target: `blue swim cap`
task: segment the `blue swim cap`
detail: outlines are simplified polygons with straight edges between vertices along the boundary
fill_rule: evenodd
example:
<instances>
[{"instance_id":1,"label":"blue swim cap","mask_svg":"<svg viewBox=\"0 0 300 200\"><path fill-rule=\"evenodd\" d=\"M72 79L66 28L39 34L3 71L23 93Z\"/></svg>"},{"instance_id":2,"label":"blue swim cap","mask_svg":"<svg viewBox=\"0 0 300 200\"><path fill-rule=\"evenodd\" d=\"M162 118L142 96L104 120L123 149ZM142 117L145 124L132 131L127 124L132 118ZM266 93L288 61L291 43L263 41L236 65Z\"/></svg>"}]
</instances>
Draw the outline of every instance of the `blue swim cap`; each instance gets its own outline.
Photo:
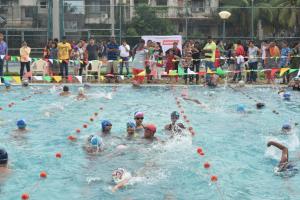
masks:
<instances>
[{"instance_id":1,"label":"blue swim cap","mask_svg":"<svg viewBox=\"0 0 300 200\"><path fill-rule=\"evenodd\" d=\"M10 87L11 85L12 84L8 81L4 81L5 88L6 87Z\"/></svg>"},{"instance_id":2,"label":"blue swim cap","mask_svg":"<svg viewBox=\"0 0 300 200\"><path fill-rule=\"evenodd\" d=\"M290 100L291 94L288 92L287 92L283 94L284 99L286 100Z\"/></svg>"},{"instance_id":3,"label":"blue swim cap","mask_svg":"<svg viewBox=\"0 0 300 200\"><path fill-rule=\"evenodd\" d=\"M171 117L177 117L175 118L179 119L179 115L180 116L178 112L177 111L173 111L171 114Z\"/></svg>"},{"instance_id":4,"label":"blue swim cap","mask_svg":"<svg viewBox=\"0 0 300 200\"><path fill-rule=\"evenodd\" d=\"M245 112L245 105L243 104L239 104L237 107L237 112Z\"/></svg>"},{"instance_id":5,"label":"blue swim cap","mask_svg":"<svg viewBox=\"0 0 300 200\"><path fill-rule=\"evenodd\" d=\"M25 128L27 125L24 119L21 119L17 121L17 127L20 129Z\"/></svg>"},{"instance_id":6,"label":"blue swim cap","mask_svg":"<svg viewBox=\"0 0 300 200\"><path fill-rule=\"evenodd\" d=\"M136 126L134 122L127 122L127 128L130 127L131 128L135 128Z\"/></svg>"},{"instance_id":7,"label":"blue swim cap","mask_svg":"<svg viewBox=\"0 0 300 200\"><path fill-rule=\"evenodd\" d=\"M8 155L6 151L4 150L6 149L0 149L0 164L7 164L8 159Z\"/></svg>"},{"instance_id":8,"label":"blue swim cap","mask_svg":"<svg viewBox=\"0 0 300 200\"><path fill-rule=\"evenodd\" d=\"M102 138L98 136L93 136L90 140L91 145L96 147L100 147L102 144Z\"/></svg>"},{"instance_id":9,"label":"blue swim cap","mask_svg":"<svg viewBox=\"0 0 300 200\"><path fill-rule=\"evenodd\" d=\"M103 120L101 124L102 128L103 131L105 128L105 127L110 126L112 126L112 123L108 120Z\"/></svg>"},{"instance_id":10,"label":"blue swim cap","mask_svg":"<svg viewBox=\"0 0 300 200\"><path fill-rule=\"evenodd\" d=\"M284 124L282 127L282 129L286 130L290 130L291 129L291 125L289 124Z\"/></svg>"}]
</instances>

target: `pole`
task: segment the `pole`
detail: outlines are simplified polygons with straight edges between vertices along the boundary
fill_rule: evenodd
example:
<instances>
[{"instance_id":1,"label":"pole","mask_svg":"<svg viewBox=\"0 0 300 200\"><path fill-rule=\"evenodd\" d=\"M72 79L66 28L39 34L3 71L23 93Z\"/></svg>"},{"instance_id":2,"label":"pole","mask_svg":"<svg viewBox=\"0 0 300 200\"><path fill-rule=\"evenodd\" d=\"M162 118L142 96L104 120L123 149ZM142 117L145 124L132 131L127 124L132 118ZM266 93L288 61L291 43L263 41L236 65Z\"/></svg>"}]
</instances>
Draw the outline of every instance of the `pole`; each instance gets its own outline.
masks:
<instances>
[{"instance_id":1,"label":"pole","mask_svg":"<svg viewBox=\"0 0 300 200\"><path fill-rule=\"evenodd\" d=\"M251 38L253 41L254 37L254 0L251 0L252 3L251 6L252 4L251 9Z\"/></svg>"},{"instance_id":2,"label":"pole","mask_svg":"<svg viewBox=\"0 0 300 200\"><path fill-rule=\"evenodd\" d=\"M186 9L185 16L185 31L186 33L185 38L187 41L188 37L188 9L187 0L185 3L185 11Z\"/></svg>"},{"instance_id":3,"label":"pole","mask_svg":"<svg viewBox=\"0 0 300 200\"><path fill-rule=\"evenodd\" d=\"M225 41L226 33L226 29L225 31L226 25L226 21L224 18L223 23L223 34L222 39L223 37L223 43Z\"/></svg>"},{"instance_id":4,"label":"pole","mask_svg":"<svg viewBox=\"0 0 300 200\"><path fill-rule=\"evenodd\" d=\"M110 11L111 27L111 36L114 37L115 35L115 0L110 0Z\"/></svg>"},{"instance_id":5,"label":"pole","mask_svg":"<svg viewBox=\"0 0 300 200\"><path fill-rule=\"evenodd\" d=\"M124 4L120 3L119 4L119 30L120 28L119 33L119 44L121 44L122 38L122 5Z\"/></svg>"}]
</instances>

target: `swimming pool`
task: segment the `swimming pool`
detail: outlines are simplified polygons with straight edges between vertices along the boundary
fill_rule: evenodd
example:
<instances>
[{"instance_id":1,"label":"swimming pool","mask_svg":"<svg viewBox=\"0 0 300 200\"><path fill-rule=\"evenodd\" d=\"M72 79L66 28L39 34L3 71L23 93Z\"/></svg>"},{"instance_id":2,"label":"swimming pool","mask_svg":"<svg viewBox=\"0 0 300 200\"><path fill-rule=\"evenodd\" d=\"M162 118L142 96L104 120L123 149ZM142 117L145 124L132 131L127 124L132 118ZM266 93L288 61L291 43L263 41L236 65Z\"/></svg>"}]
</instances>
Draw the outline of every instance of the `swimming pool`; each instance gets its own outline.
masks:
<instances>
[{"instance_id":1,"label":"swimming pool","mask_svg":"<svg viewBox=\"0 0 300 200\"><path fill-rule=\"evenodd\" d=\"M73 97L59 97L59 92L50 86L33 86L27 88L14 87L11 92L1 92L0 105L3 109L0 113L0 145L8 151L12 173L0 186L0 199L14 200L19 199L22 193L28 192L31 199L51 200L56 199L127 199L247 199L251 200L272 199L300 199L300 179L298 174L290 178L284 178L274 175L273 169L278 163L280 152L266 149L267 140L273 139L286 143L290 150L290 159L296 158L299 151L299 131L296 127L290 136L279 135L282 124L288 121L298 122L300 118L300 93L291 92L292 98L290 102L283 101L278 95L276 89L260 87L243 88L238 91L222 87L211 89L194 86L188 88L189 96L200 101L207 106L201 107L195 103L181 99L183 87L149 86L136 89L128 85L116 86L116 93L111 86L93 86L86 91L89 97L88 101L76 101ZM126 133L126 122L133 120L133 113L139 110L145 113L144 123L155 123L158 128L157 136L165 140L163 128L170 120L170 113L178 108L174 97L178 97L185 114L190 121L190 125L195 131L195 136L168 141L164 144L146 144L139 141L126 141L124 137ZM100 123L102 119L110 119L113 124L112 135L119 137L104 138L105 154L97 156L87 155L82 147L86 136L100 131ZM134 184L114 193L111 192L111 170L122 167L139 175ZM30 131L21 137L13 132L16 128L15 122L21 118L26 119ZM266 103L266 109L256 110L254 99L260 100ZM114 148L117 144L127 144L128 148L124 153L118 153ZM246 106L247 114L236 113L236 106L241 103ZM71 142L66 138L70 135L76 135L79 139L75 142ZM45 179L40 179L39 175L41 171L46 171L49 176ZM198 156L197 147L202 147L206 156ZM215 175L219 178L215 184L210 181L210 175ZM89 119L95 112L100 113L93 123ZM57 151L62 153L62 159L54 158ZM203 167L204 162L209 162L211 166L208 170ZM77 93L77 86L70 86L72 92ZM77 128L81 128L81 134L74 133ZM12 102L16 104L10 108L6 106ZM89 124L86 129L82 128L82 124ZM272 110L276 110L281 114L275 115ZM239 91L254 98L250 99ZM42 95L38 91L45 91Z\"/></svg>"}]
</instances>

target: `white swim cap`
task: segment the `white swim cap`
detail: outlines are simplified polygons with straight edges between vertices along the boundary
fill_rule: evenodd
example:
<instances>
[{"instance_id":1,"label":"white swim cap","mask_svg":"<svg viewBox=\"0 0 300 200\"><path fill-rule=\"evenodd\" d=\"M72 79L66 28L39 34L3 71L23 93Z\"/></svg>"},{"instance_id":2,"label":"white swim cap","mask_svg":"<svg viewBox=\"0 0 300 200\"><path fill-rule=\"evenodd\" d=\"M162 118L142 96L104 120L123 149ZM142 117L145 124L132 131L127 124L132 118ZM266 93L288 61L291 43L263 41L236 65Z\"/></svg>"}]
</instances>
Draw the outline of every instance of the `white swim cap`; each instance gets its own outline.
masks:
<instances>
[{"instance_id":1,"label":"white swim cap","mask_svg":"<svg viewBox=\"0 0 300 200\"><path fill-rule=\"evenodd\" d=\"M83 87L79 87L78 89L78 93L81 94L85 93L84 92L84 88Z\"/></svg>"},{"instance_id":2,"label":"white swim cap","mask_svg":"<svg viewBox=\"0 0 300 200\"><path fill-rule=\"evenodd\" d=\"M115 170L114 170L112 174L112 178L115 184L117 184L127 179L130 179L132 177L130 173L124 169L123 168L119 168Z\"/></svg>"}]
</instances>

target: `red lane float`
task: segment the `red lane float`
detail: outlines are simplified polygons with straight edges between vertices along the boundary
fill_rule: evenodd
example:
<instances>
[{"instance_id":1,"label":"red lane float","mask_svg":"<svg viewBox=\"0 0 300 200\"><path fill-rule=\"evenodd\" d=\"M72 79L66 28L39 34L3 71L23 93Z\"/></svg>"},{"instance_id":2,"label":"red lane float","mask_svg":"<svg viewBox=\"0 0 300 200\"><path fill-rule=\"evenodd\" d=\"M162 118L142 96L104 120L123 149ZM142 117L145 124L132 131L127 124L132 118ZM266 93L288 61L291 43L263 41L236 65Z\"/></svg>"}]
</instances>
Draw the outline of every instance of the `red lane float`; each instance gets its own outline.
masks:
<instances>
[{"instance_id":1,"label":"red lane float","mask_svg":"<svg viewBox=\"0 0 300 200\"><path fill-rule=\"evenodd\" d=\"M205 170L206 169L210 168L210 163L206 162L205 162L203 166L204 166Z\"/></svg>"},{"instance_id":2,"label":"red lane float","mask_svg":"<svg viewBox=\"0 0 300 200\"><path fill-rule=\"evenodd\" d=\"M40 174L40 177L43 178L47 178L47 173L44 171L43 170Z\"/></svg>"},{"instance_id":3,"label":"red lane float","mask_svg":"<svg viewBox=\"0 0 300 200\"><path fill-rule=\"evenodd\" d=\"M212 183L213 182L217 182L218 178L216 175L212 175L211 178Z\"/></svg>"},{"instance_id":4,"label":"red lane float","mask_svg":"<svg viewBox=\"0 0 300 200\"><path fill-rule=\"evenodd\" d=\"M56 158L61 158L62 156L63 155L59 152L58 151L55 155Z\"/></svg>"},{"instance_id":5,"label":"red lane float","mask_svg":"<svg viewBox=\"0 0 300 200\"><path fill-rule=\"evenodd\" d=\"M24 200L28 200L29 198L29 194L28 193L24 193L21 195L21 199Z\"/></svg>"}]
</instances>

